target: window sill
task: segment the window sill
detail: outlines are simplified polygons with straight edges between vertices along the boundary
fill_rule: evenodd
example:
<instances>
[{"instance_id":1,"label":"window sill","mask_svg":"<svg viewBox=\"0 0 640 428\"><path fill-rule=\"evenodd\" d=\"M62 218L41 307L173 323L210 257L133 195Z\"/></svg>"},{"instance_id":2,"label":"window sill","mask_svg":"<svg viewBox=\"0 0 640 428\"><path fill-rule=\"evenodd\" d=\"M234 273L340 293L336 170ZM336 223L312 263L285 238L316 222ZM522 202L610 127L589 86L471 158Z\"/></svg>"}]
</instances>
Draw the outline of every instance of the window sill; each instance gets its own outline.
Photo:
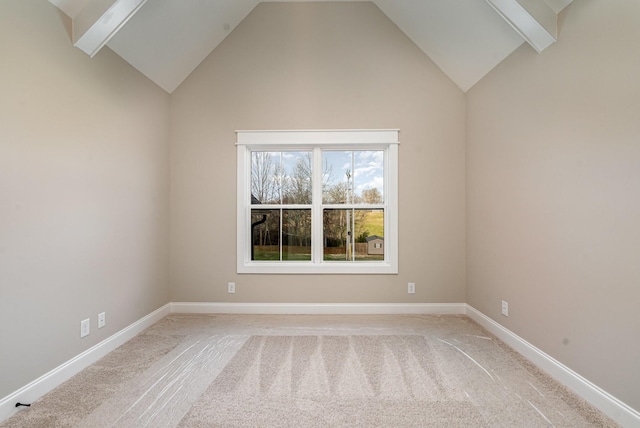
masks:
<instances>
[{"instance_id":1,"label":"window sill","mask_svg":"<svg viewBox=\"0 0 640 428\"><path fill-rule=\"evenodd\" d=\"M398 274L397 266L384 262L368 262L354 263L332 262L325 262L318 264L299 262L288 263L284 262L279 262L275 264L267 262L249 262L237 266L237 272L240 274Z\"/></svg>"}]
</instances>

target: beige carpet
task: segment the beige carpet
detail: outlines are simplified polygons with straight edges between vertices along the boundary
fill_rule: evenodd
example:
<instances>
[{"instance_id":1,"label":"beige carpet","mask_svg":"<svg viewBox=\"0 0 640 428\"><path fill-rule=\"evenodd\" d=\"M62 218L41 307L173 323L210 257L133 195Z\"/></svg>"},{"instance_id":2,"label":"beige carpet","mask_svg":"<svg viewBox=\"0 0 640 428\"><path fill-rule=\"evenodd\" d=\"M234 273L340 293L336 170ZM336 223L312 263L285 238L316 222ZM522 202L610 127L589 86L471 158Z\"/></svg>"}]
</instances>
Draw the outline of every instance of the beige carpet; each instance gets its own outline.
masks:
<instances>
[{"instance_id":1,"label":"beige carpet","mask_svg":"<svg viewBox=\"0 0 640 428\"><path fill-rule=\"evenodd\" d=\"M253 426L364 426L425 426L430 425L453 426L487 426L481 415L462 392L449 385L424 337L417 336L252 336L181 422L179 426L213 426L230 427Z\"/></svg>"},{"instance_id":2,"label":"beige carpet","mask_svg":"<svg viewBox=\"0 0 640 428\"><path fill-rule=\"evenodd\" d=\"M353 427L613 427L613 422L534 367L465 316L295 316L171 315L4 423L0 427Z\"/></svg>"}]
</instances>

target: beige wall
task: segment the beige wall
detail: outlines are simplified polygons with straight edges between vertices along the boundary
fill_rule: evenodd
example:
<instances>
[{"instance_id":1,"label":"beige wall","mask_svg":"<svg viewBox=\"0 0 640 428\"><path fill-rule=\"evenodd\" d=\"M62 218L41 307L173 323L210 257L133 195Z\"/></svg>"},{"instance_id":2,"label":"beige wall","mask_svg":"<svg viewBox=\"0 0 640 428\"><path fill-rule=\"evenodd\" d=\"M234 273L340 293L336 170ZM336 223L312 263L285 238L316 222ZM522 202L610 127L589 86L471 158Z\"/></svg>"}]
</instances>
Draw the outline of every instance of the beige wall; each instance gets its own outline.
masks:
<instances>
[{"instance_id":1,"label":"beige wall","mask_svg":"<svg viewBox=\"0 0 640 428\"><path fill-rule=\"evenodd\" d=\"M169 96L106 48L92 60L71 45L64 19L53 5L43 0L0 1L0 397L4 397L168 302L168 130ZM83 339L79 338L80 320L91 318L91 335ZM97 313L107 312L107 327L97 330Z\"/></svg>"},{"instance_id":2,"label":"beige wall","mask_svg":"<svg viewBox=\"0 0 640 428\"><path fill-rule=\"evenodd\" d=\"M172 95L171 142L171 295L172 301L309 302L465 302L464 102L464 94L372 3L263 3L257 7ZM400 128L399 275L236 275L236 129L342 129L346 128ZM226 291L228 280L237 282L236 294L230 296ZM408 281L417 283L416 295L407 295Z\"/></svg>"},{"instance_id":3,"label":"beige wall","mask_svg":"<svg viewBox=\"0 0 640 428\"><path fill-rule=\"evenodd\" d=\"M561 16L560 41L539 55L524 45L468 92L467 201L467 273L468 303L636 409L640 409L640 318L637 311L640 300L640 13L640 2L633 0L611 2L584 0L575 1ZM500 316L500 299L509 301L510 317Z\"/></svg>"}]
</instances>

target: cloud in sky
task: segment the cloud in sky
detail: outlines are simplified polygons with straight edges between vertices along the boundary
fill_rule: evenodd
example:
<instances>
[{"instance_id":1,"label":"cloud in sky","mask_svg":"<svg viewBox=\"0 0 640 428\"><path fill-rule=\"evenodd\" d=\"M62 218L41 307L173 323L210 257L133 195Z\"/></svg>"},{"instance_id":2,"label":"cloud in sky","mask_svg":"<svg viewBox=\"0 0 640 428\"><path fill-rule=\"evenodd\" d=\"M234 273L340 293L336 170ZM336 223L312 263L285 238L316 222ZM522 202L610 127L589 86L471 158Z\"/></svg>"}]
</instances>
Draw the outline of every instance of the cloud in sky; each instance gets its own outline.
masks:
<instances>
[{"instance_id":1,"label":"cloud in sky","mask_svg":"<svg viewBox=\"0 0 640 428\"><path fill-rule=\"evenodd\" d=\"M384 151L325 151L323 155L323 161L331 168L332 178L330 185L335 185L338 183L347 181L347 171L350 172L354 193L361 196L364 190L375 188L382 194L384 189Z\"/></svg>"}]
</instances>

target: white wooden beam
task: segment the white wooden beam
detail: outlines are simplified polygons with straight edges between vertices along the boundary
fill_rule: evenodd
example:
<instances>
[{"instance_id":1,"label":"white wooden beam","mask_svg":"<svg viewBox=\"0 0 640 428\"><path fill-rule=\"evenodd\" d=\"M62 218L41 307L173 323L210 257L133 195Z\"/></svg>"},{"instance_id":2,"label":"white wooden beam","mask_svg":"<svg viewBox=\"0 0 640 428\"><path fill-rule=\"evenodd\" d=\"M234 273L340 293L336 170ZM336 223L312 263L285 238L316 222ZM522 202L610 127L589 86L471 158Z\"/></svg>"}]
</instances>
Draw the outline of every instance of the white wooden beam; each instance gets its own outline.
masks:
<instances>
[{"instance_id":1,"label":"white wooden beam","mask_svg":"<svg viewBox=\"0 0 640 428\"><path fill-rule=\"evenodd\" d=\"M539 53L545 49L557 40L557 16L553 9L543 0L485 0Z\"/></svg>"},{"instance_id":2,"label":"white wooden beam","mask_svg":"<svg viewBox=\"0 0 640 428\"><path fill-rule=\"evenodd\" d=\"M93 0L73 19L74 46L80 49L86 53L92 58L144 4L147 0L98 0Z\"/></svg>"}]
</instances>

